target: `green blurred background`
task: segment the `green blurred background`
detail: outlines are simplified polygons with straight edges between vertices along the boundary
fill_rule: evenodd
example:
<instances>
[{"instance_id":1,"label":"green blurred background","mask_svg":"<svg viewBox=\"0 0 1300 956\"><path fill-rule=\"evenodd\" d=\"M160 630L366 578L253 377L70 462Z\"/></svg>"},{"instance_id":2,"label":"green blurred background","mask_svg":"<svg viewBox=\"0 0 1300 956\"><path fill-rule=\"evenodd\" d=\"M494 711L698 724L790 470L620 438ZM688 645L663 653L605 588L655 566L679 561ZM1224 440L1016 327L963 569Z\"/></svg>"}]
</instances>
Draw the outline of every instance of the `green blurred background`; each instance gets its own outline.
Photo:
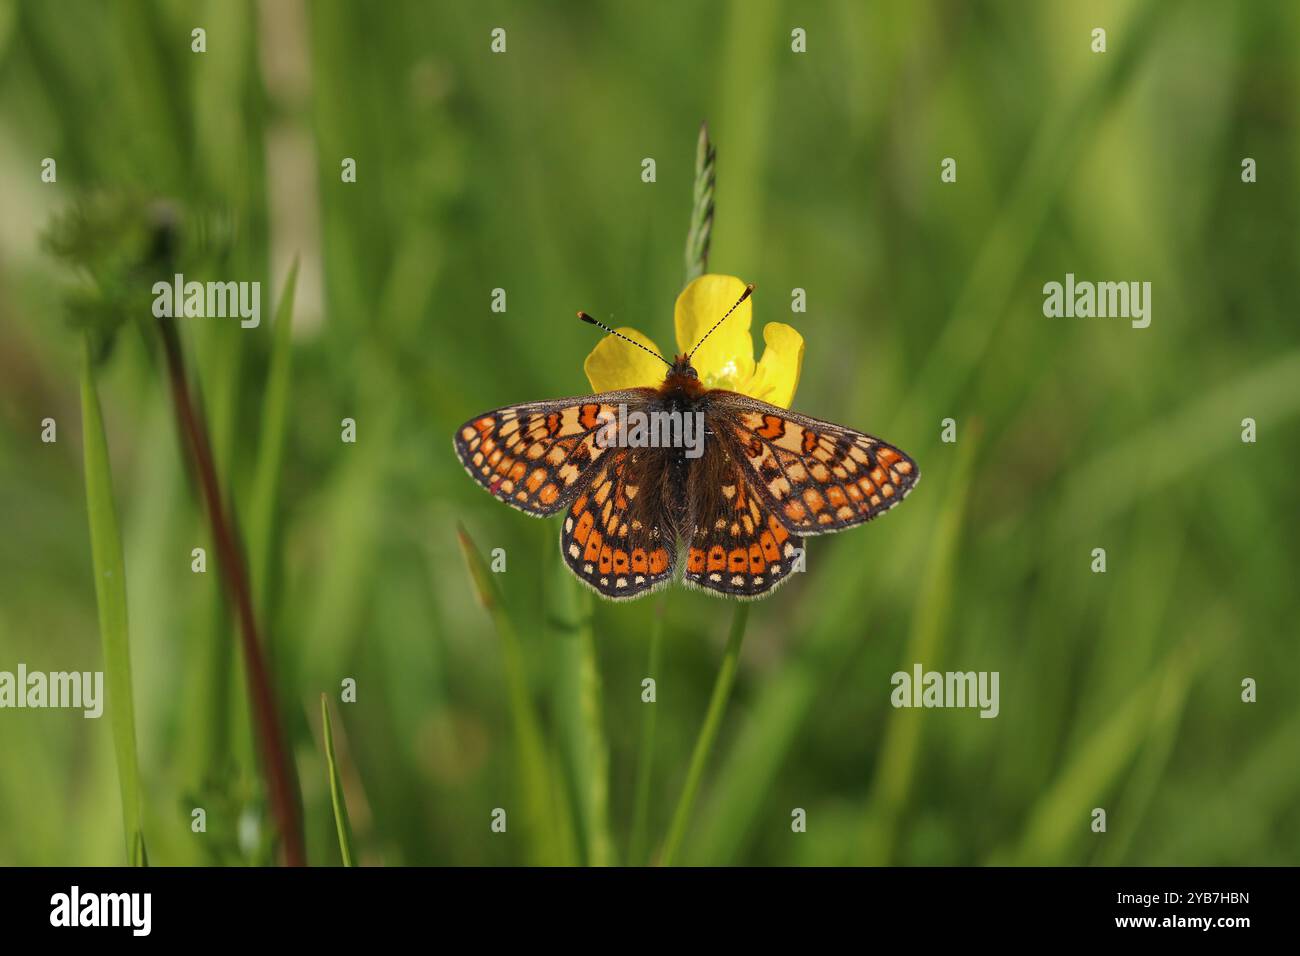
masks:
<instances>
[{"instance_id":1,"label":"green blurred background","mask_svg":"<svg viewBox=\"0 0 1300 956\"><path fill-rule=\"evenodd\" d=\"M558 566L558 521L533 522L491 500L467 478L450 449L453 428L484 408L587 391L581 362L595 341L577 308L669 343L690 209L697 127L707 119L719 154L711 269L757 283L755 322L791 322L808 342L795 408L887 437L918 459L925 479L903 507L871 526L809 543L808 573L751 610L736 686L677 861L714 864L1300 864L1296 439L1300 438L1300 349L1296 334L1300 5L1261 3L665 3L5 2L0 18L0 669L102 669L82 470L78 336L67 305L85 273L41 238L80 199L98 197L110 248L156 197L181 217L187 277L262 281L261 328L208 318L179 323L224 482L245 527L266 425L274 309L297 256L291 382L261 606L301 787L310 861L339 863L321 737L319 694L329 692L358 861L369 865L642 862L663 840L718 669L732 606L682 589L622 606L573 597ZM274 858L233 623L221 597L209 531L174 426L143 278L120 263L108 273L142 301L98 369L126 561L144 835L153 864L262 864ZM102 721L58 710L0 711L0 864L118 864L126 861L109 703ZM546 833L528 825L508 646L476 599L454 529L459 520L482 552L505 548L508 571L494 578L513 624L550 795ZM928 669L1000 671L1001 713L893 710L889 675L918 661ZM1152 282L1153 323L1043 317L1041 285L1065 277ZM629 855L645 717L656 713L644 849ZM664 622L656 704L640 702L657 608ZM209 573L191 573L191 548L209 548ZM957 159L958 182L940 183L941 158ZM793 288L807 289L808 312L790 315ZM357 444L339 442L342 418L357 420ZM58 443L40 442L42 418L57 419ZM57 159L57 184L40 182L42 158ZM339 182L342 158L356 158L357 183ZM207 809L207 833L191 833L191 808ZM495 807L509 811L507 834L489 831ZM1258 161L1258 183L1241 182L1242 157ZM1089 571L1094 547L1107 549L1107 574ZM1259 681L1258 703L1241 702L1243 678ZM207 53L190 52L192 28L207 30ZM492 289L507 290L508 312L490 312ZM494 27L507 30L507 53L489 51ZM1258 420L1258 443L1240 441L1246 416ZM943 418L956 419L958 442L939 441ZM1093 807L1107 809L1107 833L1091 832ZM793 28L807 30L807 53L790 52ZM1108 30L1106 53L1091 52L1093 27ZM338 701L345 677L357 680L356 703ZM807 810L807 833L791 832L792 809ZM657 182L641 182L642 158L656 159Z\"/></svg>"}]
</instances>

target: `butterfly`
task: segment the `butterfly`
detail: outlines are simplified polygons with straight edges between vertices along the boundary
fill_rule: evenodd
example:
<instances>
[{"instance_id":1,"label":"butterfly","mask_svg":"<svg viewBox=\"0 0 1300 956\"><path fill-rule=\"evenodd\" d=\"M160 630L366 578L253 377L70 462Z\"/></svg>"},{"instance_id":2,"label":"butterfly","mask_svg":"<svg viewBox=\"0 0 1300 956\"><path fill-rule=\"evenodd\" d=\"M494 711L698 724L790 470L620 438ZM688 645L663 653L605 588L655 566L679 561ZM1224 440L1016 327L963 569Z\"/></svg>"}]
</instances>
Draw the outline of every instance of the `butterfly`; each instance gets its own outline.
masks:
<instances>
[{"instance_id":1,"label":"butterfly","mask_svg":"<svg viewBox=\"0 0 1300 956\"><path fill-rule=\"evenodd\" d=\"M862 432L774 406L739 393L704 386L690 360L701 344L753 291L753 285L689 352L671 361L581 312L578 317L649 352L669 367L661 385L507 406L473 417L455 432L454 450L471 477L498 499L530 516L547 517L567 509L560 537L562 557L575 576L607 599L633 599L670 584L679 572L684 585L718 595L752 600L767 595L801 566L803 538L857 526L891 509L915 487L920 475L916 462L898 448Z\"/></svg>"}]
</instances>

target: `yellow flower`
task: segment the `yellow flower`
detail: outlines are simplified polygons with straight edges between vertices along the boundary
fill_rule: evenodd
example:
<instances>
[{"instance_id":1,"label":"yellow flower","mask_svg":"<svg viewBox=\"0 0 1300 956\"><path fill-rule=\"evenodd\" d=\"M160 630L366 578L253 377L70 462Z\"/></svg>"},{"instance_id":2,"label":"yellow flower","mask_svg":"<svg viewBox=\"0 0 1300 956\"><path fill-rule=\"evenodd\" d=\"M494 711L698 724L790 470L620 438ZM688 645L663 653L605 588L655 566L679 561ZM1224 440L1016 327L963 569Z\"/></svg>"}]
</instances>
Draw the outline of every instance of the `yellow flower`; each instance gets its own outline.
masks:
<instances>
[{"instance_id":1,"label":"yellow flower","mask_svg":"<svg viewBox=\"0 0 1300 956\"><path fill-rule=\"evenodd\" d=\"M763 331L765 350L756 364L751 333L752 297L746 299L700 346L691 361L705 387L732 390L782 408L790 408L798 383L804 347L803 338L792 326L776 322L766 324ZM678 354L687 354L744 293L746 283L733 276L706 274L692 281L677 298L674 317ZM665 366L645 352L608 335L599 342L585 360L584 369L595 392L658 385L664 380ZM653 341L635 329L625 327L616 330L659 354L663 354Z\"/></svg>"}]
</instances>

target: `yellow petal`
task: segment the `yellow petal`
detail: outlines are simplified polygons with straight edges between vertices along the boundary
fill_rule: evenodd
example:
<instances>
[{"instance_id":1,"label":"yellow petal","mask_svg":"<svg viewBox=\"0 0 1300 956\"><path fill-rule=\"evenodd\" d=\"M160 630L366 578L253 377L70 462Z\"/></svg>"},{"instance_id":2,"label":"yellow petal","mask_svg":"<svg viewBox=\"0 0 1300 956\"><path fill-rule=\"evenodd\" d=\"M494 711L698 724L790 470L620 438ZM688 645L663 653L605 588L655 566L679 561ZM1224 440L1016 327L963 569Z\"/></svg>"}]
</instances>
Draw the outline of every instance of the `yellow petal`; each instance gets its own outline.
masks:
<instances>
[{"instance_id":1,"label":"yellow petal","mask_svg":"<svg viewBox=\"0 0 1300 956\"><path fill-rule=\"evenodd\" d=\"M799 380L804 349L804 340L799 332L787 324L774 322L766 324L764 332L765 349L752 378L741 391L752 397L782 408L789 408L792 404Z\"/></svg>"},{"instance_id":2,"label":"yellow petal","mask_svg":"<svg viewBox=\"0 0 1300 956\"><path fill-rule=\"evenodd\" d=\"M752 316L752 299L746 299L700 346L691 362L702 381L708 387L736 390L754 374L753 346L750 331ZM705 335L736 303L746 288L744 281L732 276L707 274L692 281L677 298L674 315L677 342L681 355L695 347Z\"/></svg>"},{"instance_id":3,"label":"yellow petal","mask_svg":"<svg viewBox=\"0 0 1300 956\"><path fill-rule=\"evenodd\" d=\"M594 392L647 386L652 387L661 384L667 371L664 364L645 352L613 336L607 335L597 343L584 362L584 369ZM662 354L653 341L635 329L624 327L616 330L657 353Z\"/></svg>"}]
</instances>

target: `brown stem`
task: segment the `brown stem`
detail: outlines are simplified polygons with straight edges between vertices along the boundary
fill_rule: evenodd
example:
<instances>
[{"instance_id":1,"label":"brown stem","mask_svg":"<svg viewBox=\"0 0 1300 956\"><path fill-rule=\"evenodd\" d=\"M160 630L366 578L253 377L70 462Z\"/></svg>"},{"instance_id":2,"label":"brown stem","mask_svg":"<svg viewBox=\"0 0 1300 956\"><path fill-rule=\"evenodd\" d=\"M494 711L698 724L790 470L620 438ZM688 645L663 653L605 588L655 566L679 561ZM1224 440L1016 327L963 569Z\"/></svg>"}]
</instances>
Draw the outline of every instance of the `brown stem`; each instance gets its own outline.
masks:
<instances>
[{"instance_id":1,"label":"brown stem","mask_svg":"<svg viewBox=\"0 0 1300 956\"><path fill-rule=\"evenodd\" d=\"M205 429L191 397L187 382L179 336L170 318L160 320L172 395L178 418L201 487L228 596L237 614L256 731L265 768L270 803L282 840L285 864L292 866L306 866L306 856L293 771L289 763L280 718L276 707L253 608L246 565L232 523L223 507L211 449Z\"/></svg>"}]
</instances>

